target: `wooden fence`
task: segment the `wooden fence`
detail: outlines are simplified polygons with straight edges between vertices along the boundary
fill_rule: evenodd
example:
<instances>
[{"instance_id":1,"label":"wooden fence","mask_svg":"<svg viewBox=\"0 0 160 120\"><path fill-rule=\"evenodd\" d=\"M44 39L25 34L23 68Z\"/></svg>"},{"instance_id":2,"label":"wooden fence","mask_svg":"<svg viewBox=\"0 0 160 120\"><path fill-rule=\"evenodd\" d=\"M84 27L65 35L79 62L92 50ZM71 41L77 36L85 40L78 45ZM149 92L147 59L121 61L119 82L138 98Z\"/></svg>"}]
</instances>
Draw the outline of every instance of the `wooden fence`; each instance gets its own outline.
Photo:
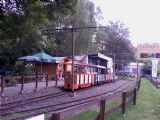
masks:
<instances>
[{"instance_id":1,"label":"wooden fence","mask_svg":"<svg viewBox=\"0 0 160 120\"><path fill-rule=\"evenodd\" d=\"M99 100L97 100L90 102L84 103L80 105L74 106L69 108L54 112L51 116L51 117L47 119L52 120L64 120L64 119L73 117L75 114L79 114L79 113L87 111L92 109L96 107L98 107L100 108L99 113L97 116L92 119L93 120L104 120L106 116L117 110L121 109L123 115L124 114L125 114L127 103L133 102L133 105L136 105L137 91L139 91L140 86L141 82L141 80L140 78L137 82L136 87L135 85L134 89L128 91L122 92L124 93L119 93L113 96L108 98L104 98ZM120 98L122 99L122 103L111 108L106 110L106 105L109 100L113 100L117 99ZM127 99L131 97L133 99Z\"/></svg>"},{"instance_id":2,"label":"wooden fence","mask_svg":"<svg viewBox=\"0 0 160 120\"><path fill-rule=\"evenodd\" d=\"M35 85L35 93L37 91L38 87L38 82L42 80L44 78L45 78L46 90L48 87L48 81L52 79L51 78L54 76L50 75L41 75L35 74L37 75L29 76L22 76L24 75L20 76L0 76L0 81L1 93L1 97L5 96L4 95L4 88L6 87L5 83L7 83L4 81L14 80L19 81L17 82L21 84L20 94L21 93L22 94L24 90L24 83L30 80L34 81ZM57 79L56 81L56 86L57 84Z\"/></svg>"}]
</instances>

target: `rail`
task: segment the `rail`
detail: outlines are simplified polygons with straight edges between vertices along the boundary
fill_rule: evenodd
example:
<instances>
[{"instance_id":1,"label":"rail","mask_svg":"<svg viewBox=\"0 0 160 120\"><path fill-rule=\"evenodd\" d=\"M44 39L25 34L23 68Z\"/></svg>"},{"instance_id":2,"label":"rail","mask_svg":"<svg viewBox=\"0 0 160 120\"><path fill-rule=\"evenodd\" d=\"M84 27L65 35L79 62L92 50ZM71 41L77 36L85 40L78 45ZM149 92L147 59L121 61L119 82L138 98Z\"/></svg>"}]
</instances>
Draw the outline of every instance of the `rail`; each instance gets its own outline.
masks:
<instances>
[{"instance_id":1,"label":"rail","mask_svg":"<svg viewBox=\"0 0 160 120\"><path fill-rule=\"evenodd\" d=\"M121 108L122 114L125 114L127 103L129 103L133 102L133 105L136 105L137 92L139 91L141 82L141 77L137 82L136 87L135 85L134 89L123 92L124 93L119 93L115 95L109 97L100 99L101 100L92 101L88 103L88 102L75 106L65 109L57 111L56 111L52 114L50 118L46 119L53 120L63 120L67 118L71 118L72 117L76 114L90 110L95 107L99 107L100 108L99 113L96 117L92 118L92 120L104 120L105 117L115 111ZM108 100L114 100L119 98L123 99L122 100L121 104L115 106L111 108L106 110L106 104ZM133 99L128 99L129 97L133 97Z\"/></svg>"},{"instance_id":2,"label":"rail","mask_svg":"<svg viewBox=\"0 0 160 120\"><path fill-rule=\"evenodd\" d=\"M149 77L146 78L154 85L152 86L155 86L158 90L160 87L160 81L159 81L156 79Z\"/></svg>"}]
</instances>

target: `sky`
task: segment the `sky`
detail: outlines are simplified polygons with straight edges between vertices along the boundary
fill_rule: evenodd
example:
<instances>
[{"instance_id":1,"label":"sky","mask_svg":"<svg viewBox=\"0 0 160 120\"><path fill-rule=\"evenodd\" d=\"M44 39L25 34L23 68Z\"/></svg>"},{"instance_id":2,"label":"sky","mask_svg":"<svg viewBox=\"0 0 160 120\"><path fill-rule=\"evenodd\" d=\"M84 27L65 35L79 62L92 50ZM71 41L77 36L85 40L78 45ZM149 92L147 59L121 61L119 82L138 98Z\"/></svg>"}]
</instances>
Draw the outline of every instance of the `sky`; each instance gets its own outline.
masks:
<instances>
[{"instance_id":1,"label":"sky","mask_svg":"<svg viewBox=\"0 0 160 120\"><path fill-rule=\"evenodd\" d=\"M139 44L150 43L148 44L156 43L160 43L160 0L90 0L94 2L96 6L99 6L102 12L103 20L100 21L102 25L107 25L109 21L118 21L118 20L125 24L125 26L129 28L130 34L130 38L131 42L135 47Z\"/></svg>"}]
</instances>

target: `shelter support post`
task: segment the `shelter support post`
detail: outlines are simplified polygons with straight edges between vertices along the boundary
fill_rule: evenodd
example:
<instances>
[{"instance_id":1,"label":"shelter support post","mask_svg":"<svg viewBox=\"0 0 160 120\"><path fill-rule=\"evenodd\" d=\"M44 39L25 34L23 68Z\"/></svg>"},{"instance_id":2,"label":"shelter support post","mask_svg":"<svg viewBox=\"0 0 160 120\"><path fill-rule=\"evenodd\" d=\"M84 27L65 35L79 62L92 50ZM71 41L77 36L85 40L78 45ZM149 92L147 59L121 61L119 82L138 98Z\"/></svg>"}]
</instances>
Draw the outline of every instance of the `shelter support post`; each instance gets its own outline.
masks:
<instances>
[{"instance_id":1,"label":"shelter support post","mask_svg":"<svg viewBox=\"0 0 160 120\"><path fill-rule=\"evenodd\" d=\"M1 76L1 97L5 96L4 95L4 76Z\"/></svg>"},{"instance_id":2,"label":"shelter support post","mask_svg":"<svg viewBox=\"0 0 160 120\"><path fill-rule=\"evenodd\" d=\"M21 92L19 93L23 94L24 86L24 76L22 74L21 81Z\"/></svg>"},{"instance_id":3,"label":"shelter support post","mask_svg":"<svg viewBox=\"0 0 160 120\"><path fill-rule=\"evenodd\" d=\"M48 89L48 83L49 77L47 73L46 78L46 89Z\"/></svg>"},{"instance_id":4,"label":"shelter support post","mask_svg":"<svg viewBox=\"0 0 160 120\"><path fill-rule=\"evenodd\" d=\"M37 92L38 85L39 77L38 73L36 73L36 81L35 88L35 92Z\"/></svg>"}]
</instances>

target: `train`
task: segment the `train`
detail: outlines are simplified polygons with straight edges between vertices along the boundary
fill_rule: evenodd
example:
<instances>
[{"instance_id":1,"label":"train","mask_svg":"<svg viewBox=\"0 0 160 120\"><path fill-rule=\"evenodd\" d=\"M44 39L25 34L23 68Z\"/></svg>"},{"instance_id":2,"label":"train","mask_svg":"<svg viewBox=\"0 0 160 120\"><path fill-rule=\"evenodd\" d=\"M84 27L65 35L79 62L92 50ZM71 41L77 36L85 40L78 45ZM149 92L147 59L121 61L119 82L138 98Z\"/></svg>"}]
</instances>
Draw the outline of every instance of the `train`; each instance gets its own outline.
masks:
<instances>
[{"instance_id":1,"label":"train","mask_svg":"<svg viewBox=\"0 0 160 120\"><path fill-rule=\"evenodd\" d=\"M81 62L74 60L74 80L73 82L72 75L72 60L70 59L66 59L64 62L63 68L64 80L64 88L67 89L79 89L83 88L97 85L103 83L109 83L113 81L112 76L111 70L110 69L103 66L90 64L85 64Z\"/></svg>"}]
</instances>

